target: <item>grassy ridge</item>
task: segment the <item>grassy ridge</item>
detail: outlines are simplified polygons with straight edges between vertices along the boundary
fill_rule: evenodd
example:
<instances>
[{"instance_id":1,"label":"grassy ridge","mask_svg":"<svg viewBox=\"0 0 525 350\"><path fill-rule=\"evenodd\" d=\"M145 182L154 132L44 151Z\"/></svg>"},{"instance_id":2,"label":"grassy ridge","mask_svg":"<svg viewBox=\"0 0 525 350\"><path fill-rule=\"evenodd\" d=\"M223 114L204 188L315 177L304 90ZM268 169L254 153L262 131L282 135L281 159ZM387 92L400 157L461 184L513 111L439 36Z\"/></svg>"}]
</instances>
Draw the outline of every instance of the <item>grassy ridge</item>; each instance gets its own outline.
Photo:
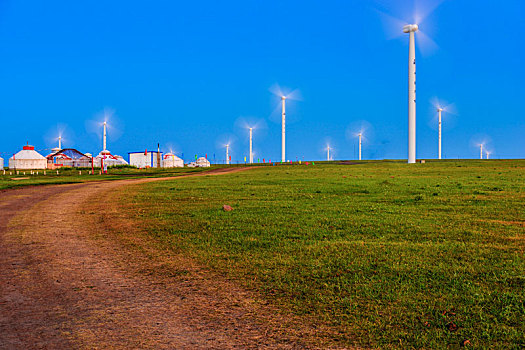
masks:
<instances>
[{"instance_id":1,"label":"grassy ridge","mask_svg":"<svg viewBox=\"0 0 525 350\"><path fill-rule=\"evenodd\" d=\"M225 176L188 178L183 181L158 182L126 189L122 199L141 209L132 214L149 224L151 234L176 251L190 255L207 265L240 280L243 284L258 290L275 303L298 314L312 315L339 330L341 342L376 347L421 347L430 348L457 347L467 339L472 345L484 348L518 348L525 345L525 272L525 160L505 161L432 162L414 165L392 162L351 165L282 166L261 168ZM223 203L235 207L233 212L221 211Z\"/></svg>"}]
</instances>

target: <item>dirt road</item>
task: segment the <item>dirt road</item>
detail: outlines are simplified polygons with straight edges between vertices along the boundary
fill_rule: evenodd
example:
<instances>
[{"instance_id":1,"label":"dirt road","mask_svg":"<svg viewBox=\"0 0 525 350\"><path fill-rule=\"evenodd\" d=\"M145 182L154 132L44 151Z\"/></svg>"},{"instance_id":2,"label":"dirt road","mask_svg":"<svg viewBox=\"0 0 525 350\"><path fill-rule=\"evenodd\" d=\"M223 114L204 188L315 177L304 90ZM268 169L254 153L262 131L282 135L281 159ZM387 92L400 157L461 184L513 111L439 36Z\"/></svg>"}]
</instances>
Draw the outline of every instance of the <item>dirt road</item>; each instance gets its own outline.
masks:
<instances>
[{"instance_id":1,"label":"dirt road","mask_svg":"<svg viewBox=\"0 0 525 350\"><path fill-rule=\"evenodd\" d=\"M103 201L111 191L123 186L157 180L153 179L142 179L66 185L32 187L1 192L0 198L0 349L65 349L69 348L114 349L148 348L163 349L300 348L312 347L309 338L315 337L316 326L300 326L267 305L250 292L182 257L169 252L148 251L147 244L136 242L137 249L128 249L130 241L126 245L113 238L107 227L114 227L133 236L133 224L119 213L117 204Z\"/></svg>"}]
</instances>

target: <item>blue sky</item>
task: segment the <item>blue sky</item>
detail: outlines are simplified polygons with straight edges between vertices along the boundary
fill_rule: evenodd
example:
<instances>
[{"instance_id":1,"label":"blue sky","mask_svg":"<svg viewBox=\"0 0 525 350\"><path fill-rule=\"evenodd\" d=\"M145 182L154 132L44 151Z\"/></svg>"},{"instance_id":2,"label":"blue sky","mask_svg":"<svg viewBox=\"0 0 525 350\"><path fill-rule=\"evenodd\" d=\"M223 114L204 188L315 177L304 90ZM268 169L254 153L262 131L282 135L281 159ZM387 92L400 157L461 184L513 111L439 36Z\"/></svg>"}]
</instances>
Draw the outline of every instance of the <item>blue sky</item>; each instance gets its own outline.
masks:
<instances>
[{"instance_id":1,"label":"blue sky","mask_svg":"<svg viewBox=\"0 0 525 350\"><path fill-rule=\"evenodd\" d=\"M287 158L324 159L327 139L332 144L336 159L356 158L356 140L351 134L362 123L369 125L362 156L370 159L407 158L407 72L408 36L389 39L379 10L398 18L411 19L416 6L405 1L162 1L138 2L129 1L2 1L0 7L0 122L0 153L6 159L28 141L41 150L52 147L58 125L65 125L63 147L74 147L83 152L99 153L102 142L92 129L92 123L106 107L116 114L109 120L116 128L109 131L108 150L118 154L155 148L158 142L163 150L173 149L188 160L196 154L225 159L221 141L232 138L232 159L241 160L248 152L247 131L239 127L239 118L263 120L268 127L254 131L255 158L280 159L279 99L268 90L276 83L288 90L299 89L303 99L287 103ZM494 158L525 158L525 44L525 3L521 0L490 1L449 0L441 3L419 26L439 45L433 53L417 50L417 158L435 158L437 154L437 128L430 100L435 97L454 103L457 115L443 115L443 155L447 158L479 158L475 142L486 140ZM432 8L428 1L419 1L419 8Z\"/></svg>"}]
</instances>

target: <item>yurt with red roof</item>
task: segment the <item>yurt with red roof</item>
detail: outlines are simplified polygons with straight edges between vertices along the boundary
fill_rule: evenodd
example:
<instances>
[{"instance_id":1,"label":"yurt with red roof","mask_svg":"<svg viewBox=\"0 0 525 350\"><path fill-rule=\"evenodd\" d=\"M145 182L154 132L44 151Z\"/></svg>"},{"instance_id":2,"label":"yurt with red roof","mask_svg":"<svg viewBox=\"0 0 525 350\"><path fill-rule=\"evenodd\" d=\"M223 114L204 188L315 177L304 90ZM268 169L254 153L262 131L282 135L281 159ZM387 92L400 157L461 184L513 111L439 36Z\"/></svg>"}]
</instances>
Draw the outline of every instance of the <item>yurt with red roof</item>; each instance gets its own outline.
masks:
<instances>
[{"instance_id":1,"label":"yurt with red roof","mask_svg":"<svg viewBox=\"0 0 525 350\"><path fill-rule=\"evenodd\" d=\"M47 165L47 159L36 151L35 152L34 146L25 145L22 150L12 156L9 160L9 169L46 169Z\"/></svg>"}]
</instances>

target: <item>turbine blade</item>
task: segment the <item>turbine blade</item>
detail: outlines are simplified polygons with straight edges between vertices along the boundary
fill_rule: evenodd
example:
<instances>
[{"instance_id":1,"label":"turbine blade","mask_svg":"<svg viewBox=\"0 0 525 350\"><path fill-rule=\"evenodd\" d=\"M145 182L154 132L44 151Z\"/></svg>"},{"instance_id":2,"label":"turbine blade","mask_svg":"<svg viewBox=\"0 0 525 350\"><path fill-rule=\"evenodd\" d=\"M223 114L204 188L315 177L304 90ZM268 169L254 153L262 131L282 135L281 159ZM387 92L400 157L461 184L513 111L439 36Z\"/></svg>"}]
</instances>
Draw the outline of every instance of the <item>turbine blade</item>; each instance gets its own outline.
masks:
<instances>
[{"instance_id":1,"label":"turbine blade","mask_svg":"<svg viewBox=\"0 0 525 350\"><path fill-rule=\"evenodd\" d=\"M384 34L385 32L385 37L389 40L397 38L402 37L404 33L402 29L404 25L408 24L407 22L387 14L381 11L376 10L380 17L383 28Z\"/></svg>"},{"instance_id":2,"label":"turbine blade","mask_svg":"<svg viewBox=\"0 0 525 350\"><path fill-rule=\"evenodd\" d=\"M286 95L285 95L287 99L292 100L298 101L302 101L302 96L299 89L296 89L294 90Z\"/></svg>"},{"instance_id":3,"label":"turbine blade","mask_svg":"<svg viewBox=\"0 0 525 350\"><path fill-rule=\"evenodd\" d=\"M431 55L438 50L439 46L427 35L423 32L419 31L415 33L415 35L416 39L419 50L424 56L428 56Z\"/></svg>"},{"instance_id":4,"label":"turbine blade","mask_svg":"<svg viewBox=\"0 0 525 350\"><path fill-rule=\"evenodd\" d=\"M454 103L448 103L450 104L446 104L444 108L443 106L443 111L447 113L448 114L454 115L458 115L458 112L456 107Z\"/></svg>"},{"instance_id":5,"label":"turbine blade","mask_svg":"<svg viewBox=\"0 0 525 350\"><path fill-rule=\"evenodd\" d=\"M277 96L282 97L284 94L280 86L277 83L273 85L269 88L269 91L273 94Z\"/></svg>"},{"instance_id":6,"label":"turbine blade","mask_svg":"<svg viewBox=\"0 0 525 350\"><path fill-rule=\"evenodd\" d=\"M437 97L433 97L430 101L431 105L436 109L441 108L443 108L443 104L441 102Z\"/></svg>"},{"instance_id":7,"label":"turbine blade","mask_svg":"<svg viewBox=\"0 0 525 350\"><path fill-rule=\"evenodd\" d=\"M279 123L280 125L282 117L281 116L281 103L278 104L277 103L274 109L270 114L268 118L271 121L275 123Z\"/></svg>"},{"instance_id":8,"label":"turbine blade","mask_svg":"<svg viewBox=\"0 0 525 350\"><path fill-rule=\"evenodd\" d=\"M447 0L427 0L423 1L419 0L415 2L415 9L414 20L418 25L425 21L430 14L435 11L435 9L441 5L441 4Z\"/></svg>"}]
</instances>

